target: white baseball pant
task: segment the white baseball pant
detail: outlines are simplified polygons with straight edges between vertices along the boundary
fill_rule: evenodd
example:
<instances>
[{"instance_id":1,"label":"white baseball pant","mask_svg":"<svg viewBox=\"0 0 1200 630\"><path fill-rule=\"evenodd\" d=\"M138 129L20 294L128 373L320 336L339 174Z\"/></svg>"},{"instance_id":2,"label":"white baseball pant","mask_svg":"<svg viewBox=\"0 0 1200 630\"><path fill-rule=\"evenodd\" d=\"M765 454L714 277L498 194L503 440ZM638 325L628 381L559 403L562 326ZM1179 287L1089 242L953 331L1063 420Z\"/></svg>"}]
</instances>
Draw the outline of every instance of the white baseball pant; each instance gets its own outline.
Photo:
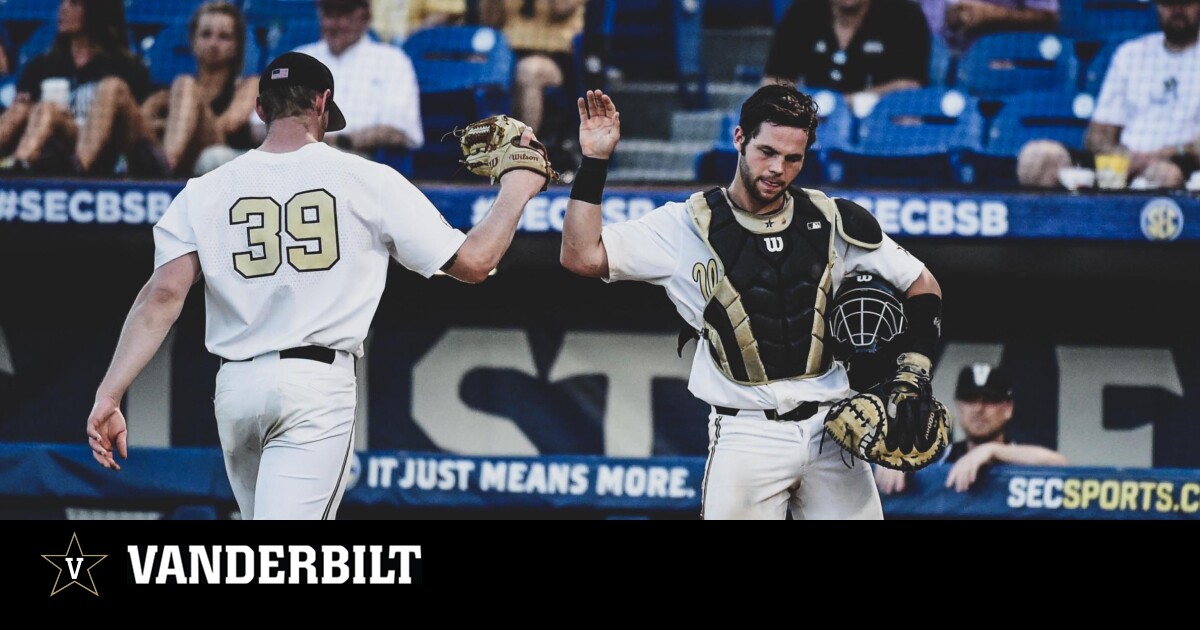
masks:
<instances>
[{"instance_id":1,"label":"white baseball pant","mask_svg":"<svg viewBox=\"0 0 1200 630\"><path fill-rule=\"evenodd\" d=\"M709 450L702 487L702 518L711 520L733 519L783 520L790 509L794 520L883 519L881 503L871 468L867 462L852 458L831 439L822 440L824 429L823 420L830 406L824 403L811 418L801 421L779 421L767 419L761 411L742 410L735 416L721 415L714 409L709 416Z\"/></svg>"},{"instance_id":2,"label":"white baseball pant","mask_svg":"<svg viewBox=\"0 0 1200 630\"><path fill-rule=\"evenodd\" d=\"M339 350L333 364L298 358L280 359L278 352L264 354L246 362L223 362L216 379L215 412L227 473L243 519L277 519L300 520L335 519L346 485L353 454L353 433L357 399L354 356Z\"/></svg>"}]
</instances>

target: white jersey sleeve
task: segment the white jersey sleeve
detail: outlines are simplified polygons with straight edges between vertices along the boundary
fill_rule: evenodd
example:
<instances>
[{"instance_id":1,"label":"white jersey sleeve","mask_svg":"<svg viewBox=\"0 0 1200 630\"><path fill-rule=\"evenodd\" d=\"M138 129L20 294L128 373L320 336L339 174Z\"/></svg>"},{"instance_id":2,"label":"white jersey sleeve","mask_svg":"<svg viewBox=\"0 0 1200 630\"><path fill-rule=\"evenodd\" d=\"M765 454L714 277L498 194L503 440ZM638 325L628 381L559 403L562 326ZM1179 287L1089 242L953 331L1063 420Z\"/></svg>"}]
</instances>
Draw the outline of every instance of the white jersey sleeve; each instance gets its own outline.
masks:
<instances>
[{"instance_id":1,"label":"white jersey sleeve","mask_svg":"<svg viewBox=\"0 0 1200 630\"><path fill-rule=\"evenodd\" d=\"M456 253L466 239L466 235L450 226L443 216L419 189L400 174L391 170L384 185L380 187L380 236L392 257L403 266L426 277L432 276Z\"/></svg>"},{"instance_id":2,"label":"white jersey sleeve","mask_svg":"<svg viewBox=\"0 0 1200 630\"><path fill-rule=\"evenodd\" d=\"M194 229L190 222L188 206L188 187L186 186L172 202L164 214L155 225L153 231L155 246L155 269L179 257L198 250L197 240Z\"/></svg>"},{"instance_id":3,"label":"white jersey sleeve","mask_svg":"<svg viewBox=\"0 0 1200 630\"><path fill-rule=\"evenodd\" d=\"M642 281L658 285L668 284L679 265L683 226L679 215L683 210L683 204L669 203L636 220L605 226L602 231L602 242L608 258L609 276L605 281L610 282L627 280Z\"/></svg>"},{"instance_id":4,"label":"white jersey sleeve","mask_svg":"<svg viewBox=\"0 0 1200 630\"><path fill-rule=\"evenodd\" d=\"M870 273L886 280L902 292L906 291L921 274L926 265L922 262L884 233L881 246L872 250L850 245L839 237L836 246L842 254L845 266L844 273L835 274L835 283L839 285L842 278L859 273Z\"/></svg>"}]
</instances>

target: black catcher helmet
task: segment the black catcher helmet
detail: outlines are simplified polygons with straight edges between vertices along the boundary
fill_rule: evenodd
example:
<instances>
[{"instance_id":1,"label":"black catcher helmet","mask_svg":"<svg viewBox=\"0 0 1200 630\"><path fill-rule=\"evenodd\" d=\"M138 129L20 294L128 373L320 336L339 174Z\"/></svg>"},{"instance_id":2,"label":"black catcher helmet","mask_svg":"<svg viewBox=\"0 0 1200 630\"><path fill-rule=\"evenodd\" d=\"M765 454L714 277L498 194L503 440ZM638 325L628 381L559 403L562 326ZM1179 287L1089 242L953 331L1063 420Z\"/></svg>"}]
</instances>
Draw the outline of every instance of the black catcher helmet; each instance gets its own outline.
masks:
<instances>
[{"instance_id":1,"label":"black catcher helmet","mask_svg":"<svg viewBox=\"0 0 1200 630\"><path fill-rule=\"evenodd\" d=\"M861 274L846 277L841 284L827 318L832 336L834 357L847 366L852 389L861 392L891 376L895 370L895 360L899 354L900 340L907 327L903 309L901 292L888 282L871 274Z\"/></svg>"}]
</instances>

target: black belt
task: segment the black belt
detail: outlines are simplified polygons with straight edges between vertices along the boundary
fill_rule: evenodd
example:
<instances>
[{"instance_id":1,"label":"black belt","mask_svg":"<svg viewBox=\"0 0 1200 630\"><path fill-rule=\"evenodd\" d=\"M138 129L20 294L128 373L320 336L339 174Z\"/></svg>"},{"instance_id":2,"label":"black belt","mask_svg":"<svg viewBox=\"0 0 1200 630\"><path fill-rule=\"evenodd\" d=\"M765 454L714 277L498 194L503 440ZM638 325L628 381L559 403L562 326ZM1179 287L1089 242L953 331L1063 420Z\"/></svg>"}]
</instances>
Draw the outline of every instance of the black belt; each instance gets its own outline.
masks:
<instances>
[{"instance_id":1,"label":"black belt","mask_svg":"<svg viewBox=\"0 0 1200 630\"><path fill-rule=\"evenodd\" d=\"M820 404L816 402L805 402L796 408L788 412L781 414L774 409L750 410L744 410L749 411L762 412L769 420L784 421L800 421L808 419L816 414ZM718 406L714 406L718 413L725 416L736 416L741 410L733 408Z\"/></svg>"},{"instance_id":2,"label":"black belt","mask_svg":"<svg viewBox=\"0 0 1200 630\"><path fill-rule=\"evenodd\" d=\"M320 362L328 364L333 364L336 358L337 351L332 349L318 346L304 346L286 349L279 352L280 359L306 359ZM238 360L232 360L221 358L221 364L232 362L241 362L252 361L254 357L246 359Z\"/></svg>"}]
</instances>

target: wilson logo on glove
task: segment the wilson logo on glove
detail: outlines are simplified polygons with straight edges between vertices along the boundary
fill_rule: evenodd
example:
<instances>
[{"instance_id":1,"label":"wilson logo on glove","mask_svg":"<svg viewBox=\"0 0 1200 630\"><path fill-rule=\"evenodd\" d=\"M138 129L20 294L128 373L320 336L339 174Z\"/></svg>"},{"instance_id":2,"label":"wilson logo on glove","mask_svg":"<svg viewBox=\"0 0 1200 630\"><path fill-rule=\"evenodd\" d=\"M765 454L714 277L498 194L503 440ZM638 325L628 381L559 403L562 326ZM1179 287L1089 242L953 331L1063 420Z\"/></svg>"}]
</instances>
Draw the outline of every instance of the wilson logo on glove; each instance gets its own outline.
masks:
<instances>
[{"instance_id":1,"label":"wilson logo on glove","mask_svg":"<svg viewBox=\"0 0 1200 630\"><path fill-rule=\"evenodd\" d=\"M528 126L518 120L505 116L496 116L472 123L462 130L455 130L453 134L460 138L460 146L465 159L461 161L471 173L488 178L493 184L506 173L518 169L539 173L546 178L545 190L551 182L558 182L559 174L552 168L544 145L531 136L530 145L526 146L520 144L521 138Z\"/></svg>"}]
</instances>

